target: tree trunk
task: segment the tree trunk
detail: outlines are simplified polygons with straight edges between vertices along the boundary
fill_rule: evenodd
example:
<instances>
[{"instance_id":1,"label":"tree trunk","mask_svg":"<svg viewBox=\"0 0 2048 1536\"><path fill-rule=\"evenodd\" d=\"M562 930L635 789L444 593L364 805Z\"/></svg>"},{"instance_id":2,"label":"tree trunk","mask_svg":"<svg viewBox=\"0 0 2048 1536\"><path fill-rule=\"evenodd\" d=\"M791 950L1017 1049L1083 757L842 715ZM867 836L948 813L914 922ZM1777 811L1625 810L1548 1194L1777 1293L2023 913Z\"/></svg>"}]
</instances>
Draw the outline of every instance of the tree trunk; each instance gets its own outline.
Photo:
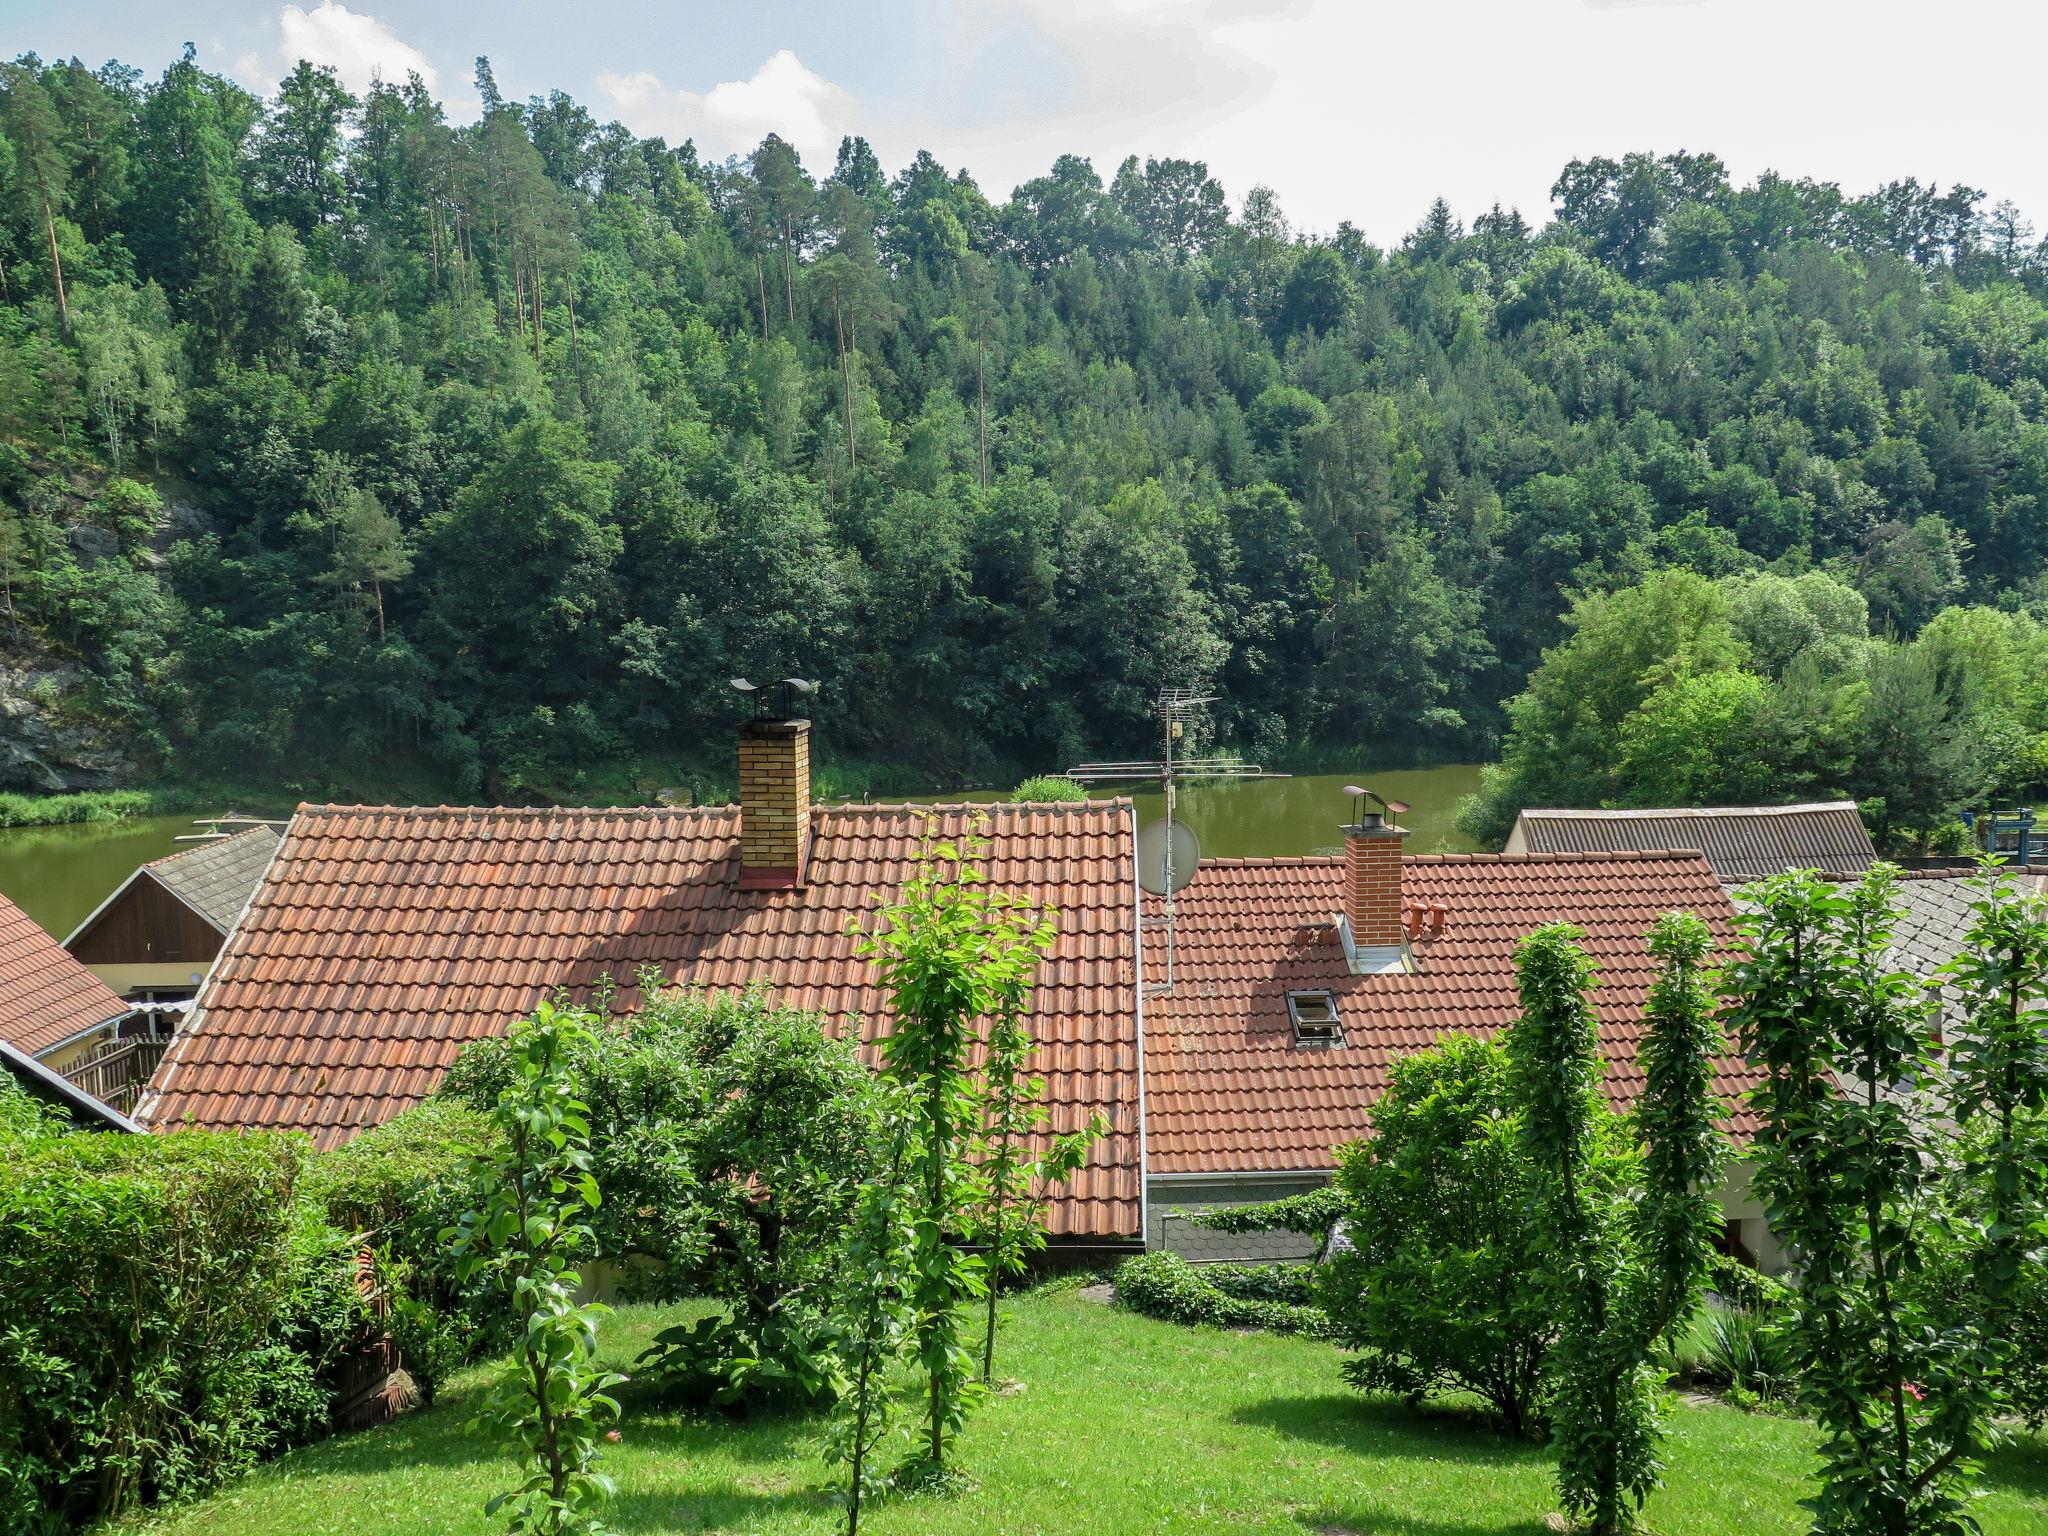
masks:
<instances>
[{"instance_id":1,"label":"tree trunk","mask_svg":"<svg viewBox=\"0 0 2048 1536\"><path fill-rule=\"evenodd\" d=\"M580 348L574 301L573 279L565 277L565 291L569 330L572 369L577 385L578 397L588 409L588 401L584 397L584 381L580 363Z\"/></svg>"},{"instance_id":2,"label":"tree trunk","mask_svg":"<svg viewBox=\"0 0 2048 1536\"><path fill-rule=\"evenodd\" d=\"M54 216L46 186L39 172L37 180L50 257L52 264L55 295L60 317L60 328L68 337L69 331L68 307L59 248L54 229Z\"/></svg>"},{"instance_id":3,"label":"tree trunk","mask_svg":"<svg viewBox=\"0 0 2048 1536\"><path fill-rule=\"evenodd\" d=\"M769 335L769 326L765 292L765 276L763 264L760 254L756 252L757 286L762 337L765 341Z\"/></svg>"},{"instance_id":4,"label":"tree trunk","mask_svg":"<svg viewBox=\"0 0 2048 1536\"><path fill-rule=\"evenodd\" d=\"M842 396L850 471L857 469L857 455L851 394L850 364L839 292L835 285L834 293L835 321L842 378Z\"/></svg>"},{"instance_id":5,"label":"tree trunk","mask_svg":"<svg viewBox=\"0 0 2048 1536\"><path fill-rule=\"evenodd\" d=\"M793 277L793 230L786 216L784 224L784 266L786 309L786 317L789 323L794 324Z\"/></svg>"},{"instance_id":6,"label":"tree trunk","mask_svg":"<svg viewBox=\"0 0 2048 1536\"><path fill-rule=\"evenodd\" d=\"M988 483L988 457L986 423L985 378L985 340L978 348L977 373L977 401L979 444L979 467L981 487L985 490Z\"/></svg>"}]
</instances>

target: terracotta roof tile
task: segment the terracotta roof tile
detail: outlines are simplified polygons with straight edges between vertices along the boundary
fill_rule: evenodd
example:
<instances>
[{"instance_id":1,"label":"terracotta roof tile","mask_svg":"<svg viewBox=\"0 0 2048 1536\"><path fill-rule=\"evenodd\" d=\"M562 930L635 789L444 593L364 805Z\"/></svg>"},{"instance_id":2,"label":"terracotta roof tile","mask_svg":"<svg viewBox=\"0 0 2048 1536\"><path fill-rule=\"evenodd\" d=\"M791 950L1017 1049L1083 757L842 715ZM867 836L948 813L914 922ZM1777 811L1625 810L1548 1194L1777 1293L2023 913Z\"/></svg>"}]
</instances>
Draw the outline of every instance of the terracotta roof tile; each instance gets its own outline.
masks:
<instances>
[{"instance_id":1,"label":"terracotta roof tile","mask_svg":"<svg viewBox=\"0 0 2048 1536\"><path fill-rule=\"evenodd\" d=\"M127 1015L130 1007L12 902L0 896L0 1037L32 1057L76 1036Z\"/></svg>"},{"instance_id":2,"label":"terracotta roof tile","mask_svg":"<svg viewBox=\"0 0 2048 1536\"><path fill-rule=\"evenodd\" d=\"M992 883L1056 908L1059 935L1036 992L1033 1025L1056 1132L1104 1111L1113 1129L1050 1215L1056 1234L1133 1239L1139 1232L1138 1044L1134 1000L1136 892L1129 801L1063 807L845 807L814 810L810 863L801 889L738 890L738 810L302 807L149 1089L138 1117L156 1126L292 1127L330 1147L429 1095L465 1043L498 1032L558 987L587 999L603 978L616 979L615 1012L637 1007L634 973L651 964L667 979L729 989L762 979L781 1002L825 1015L827 1027L872 1041L887 1024L887 1002L855 948L854 924L901 889L930 833L951 838L982 825Z\"/></svg>"},{"instance_id":3,"label":"terracotta roof tile","mask_svg":"<svg viewBox=\"0 0 2048 1536\"><path fill-rule=\"evenodd\" d=\"M1626 1105L1641 1089L1635 1055L1644 1001L1656 971L1643 939L1659 915L1678 908L1698 912L1723 944L1732 936L1733 908L1704 858L1696 853L1416 857L1403 861L1403 900L1448 906L1446 931L1414 941L1418 970L1408 974L1352 975L1332 923L1342 904L1343 861L1335 858L1208 862L1176 900L1175 987L1145 1000L1147 1168L1156 1174L1328 1169L1334 1145L1362 1136L1392 1061L1451 1030L1494 1035L1518 1014L1512 951L1522 937L1547 922L1566 919L1583 927L1602 981L1595 995L1611 1097ZM1346 1039L1341 1049L1296 1049L1286 994L1325 989L1334 995ZM1719 1087L1738 1133L1754 1128L1735 1097L1752 1082L1746 1065L1723 1061ZM1147 979L1162 981L1162 945L1155 927L1147 936Z\"/></svg>"}]
</instances>

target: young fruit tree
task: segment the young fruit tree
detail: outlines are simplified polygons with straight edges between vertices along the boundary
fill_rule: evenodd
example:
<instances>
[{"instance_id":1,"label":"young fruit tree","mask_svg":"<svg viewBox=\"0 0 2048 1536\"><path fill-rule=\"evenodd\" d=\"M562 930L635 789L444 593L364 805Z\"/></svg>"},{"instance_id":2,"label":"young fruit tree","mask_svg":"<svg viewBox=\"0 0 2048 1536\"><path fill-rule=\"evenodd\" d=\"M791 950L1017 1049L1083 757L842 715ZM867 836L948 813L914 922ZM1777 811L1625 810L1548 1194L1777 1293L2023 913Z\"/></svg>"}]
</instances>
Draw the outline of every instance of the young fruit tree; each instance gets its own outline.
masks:
<instances>
[{"instance_id":1,"label":"young fruit tree","mask_svg":"<svg viewBox=\"0 0 2048 1536\"><path fill-rule=\"evenodd\" d=\"M1108 1128L1099 1113L1083 1130L1051 1138L1042 1150L1033 1151L1033 1138L1042 1134L1049 1117L1043 1101L1045 1080L1028 1072L1034 1042L1026 1024L1032 971L1023 969L1007 976L998 987L997 1005L989 1024L981 1082L984 1111L982 1125L971 1149L976 1179L971 1236L982 1245L987 1268L984 1327L979 1378L982 1387L991 1385L997 1324L998 1289L1002 1276L1022 1273L1031 1255L1046 1243L1043 1217L1051 1188L1065 1182L1084 1164L1091 1147Z\"/></svg>"},{"instance_id":2,"label":"young fruit tree","mask_svg":"<svg viewBox=\"0 0 2048 1536\"><path fill-rule=\"evenodd\" d=\"M874 1455L891 1430L895 1402L888 1375L903 1352L915 1318L906 1292L910 1265L910 1228L905 1216L904 1166L908 1148L908 1121L897 1093L884 1084L882 1118L889 1148L885 1165L863 1185L842 1257L839 1305L829 1319L843 1364L844 1382L825 1443L827 1460L844 1468L847 1481L843 1496L847 1536L857 1536L866 1499L881 1491L887 1479L874 1470Z\"/></svg>"},{"instance_id":3,"label":"young fruit tree","mask_svg":"<svg viewBox=\"0 0 2048 1536\"><path fill-rule=\"evenodd\" d=\"M2042 988L2041 938L2026 914L1990 900L1957 973L1972 1038L1956 1043L1952 1083L1942 1091L1939 1028L1930 995L1892 960L1895 869L1881 865L1847 889L1798 871L1749 887L1741 958L1729 973L1730 1013L1750 1061L1768 1074L1752 1095L1759 1118L1754 1183L1775 1230L1797 1257L1800 1279L1785 1336L1798 1368L1801 1400L1823 1433L1815 1529L1893 1536L1944 1536L1976 1529L1968 1510L1970 1459L1988 1443L2000 1399L1995 1314L2016 1235L2039 1216L2039 1179L2013 1173L2014 1150L1992 1134L1983 1160L1947 1157L1958 1127L2018 1125L2043 1090L2039 1016L2030 1011ZM1947 1249L1943 1213L1970 1208L1944 1181L1987 1179L1995 1192L2004 1169L2005 1193L1992 1198L1979 1249L1988 1286L1958 1300L1920 1282Z\"/></svg>"},{"instance_id":4,"label":"young fruit tree","mask_svg":"<svg viewBox=\"0 0 2048 1536\"><path fill-rule=\"evenodd\" d=\"M1716 1033L1703 969L1710 939L1704 923L1690 914L1673 913L1660 920L1649 941L1662 970L1649 1001L1642 1055L1646 1083L1633 1120L1644 1144L1639 1185L1603 1188L1597 1175L1603 1105L1597 1019L1588 997L1597 979L1574 927L1554 923L1525 938L1516 954L1522 1011L1506 1042L1536 1207L1547 1230L1543 1273L1558 1332L1545 1364L1561 1503L1596 1536L1631 1530L1644 1500L1658 1484L1660 1375L1651 1364L1652 1348L1666 1327L1689 1316L1699 1299L1715 1223L1713 1196L1723 1157L1710 1089Z\"/></svg>"},{"instance_id":5,"label":"young fruit tree","mask_svg":"<svg viewBox=\"0 0 2048 1536\"><path fill-rule=\"evenodd\" d=\"M599 1368L595 1358L598 1325L608 1308L577 1302L582 1279L574 1264L595 1242L586 1215L601 1203L591 1168L586 1108L573 1094L574 1056L594 1042L598 1022L589 1014L544 1003L511 1030L510 1075L490 1111L499 1136L491 1150L477 1156L473 1169L476 1204L443 1234L464 1285L497 1287L523 1324L511 1361L480 1405L472 1425L515 1446L529 1470L523 1483L488 1500L486 1515L505 1513L514 1536L599 1536L614 1487L598 1468L602 1424L619 1416L610 1389L625 1378Z\"/></svg>"},{"instance_id":6,"label":"young fruit tree","mask_svg":"<svg viewBox=\"0 0 2048 1536\"><path fill-rule=\"evenodd\" d=\"M986 1265L959 1242L975 1225L979 1177L970 1158L981 1103L971 1063L978 1040L977 1021L999 1015L1005 999L1023 987L1052 942L1053 924L1021 900L990 890L966 843L941 842L930 850L921 868L861 945L893 999L894 1027L880 1042L884 1074L902 1094L907 1140L908 1299L913 1313L913 1342L925 1385L925 1445L905 1480L942 1483L949 1474L947 1453L977 1386L959 1315L964 1305L985 1295Z\"/></svg>"},{"instance_id":7,"label":"young fruit tree","mask_svg":"<svg viewBox=\"0 0 2048 1536\"><path fill-rule=\"evenodd\" d=\"M1952 965L1952 985L1962 999L1963 1028L1947 1050L1949 1099L1963 1155L1957 1171L1966 1194L1948 1203L1975 1217L1968 1225L1975 1295L1995 1378L2010 1385L2045 1368L2042 1359L2025 1360L2017 1339L2026 1328L2040 1329L2041 1246L2048 1237L2048 899L2019 891L2009 870L1987 870L1964 949ZM2038 1392L2010 1391L2008 1406L2034 1419L2041 1411Z\"/></svg>"}]
</instances>

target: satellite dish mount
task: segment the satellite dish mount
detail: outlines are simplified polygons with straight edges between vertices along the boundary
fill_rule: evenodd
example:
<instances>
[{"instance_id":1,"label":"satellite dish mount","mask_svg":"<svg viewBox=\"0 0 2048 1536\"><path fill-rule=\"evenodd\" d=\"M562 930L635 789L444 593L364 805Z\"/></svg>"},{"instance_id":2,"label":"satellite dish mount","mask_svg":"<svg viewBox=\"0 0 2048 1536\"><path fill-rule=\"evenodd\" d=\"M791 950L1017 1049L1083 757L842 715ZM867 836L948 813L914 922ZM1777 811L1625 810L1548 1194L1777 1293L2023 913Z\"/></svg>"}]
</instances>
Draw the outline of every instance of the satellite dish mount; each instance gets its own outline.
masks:
<instances>
[{"instance_id":1,"label":"satellite dish mount","mask_svg":"<svg viewBox=\"0 0 2048 1536\"><path fill-rule=\"evenodd\" d=\"M1176 746L1187 735L1187 723L1215 698L1191 688L1162 688L1156 703L1163 735L1163 755L1159 760L1084 763L1070 770L1067 776L1083 783L1127 782L1160 783L1164 790L1166 815L1139 833L1139 881L1144 890L1161 898L1165 946L1164 983L1153 990L1170 992L1175 980L1175 896L1193 876L1200 854L1199 840L1175 817L1177 784L1182 779L1233 780L1289 777L1236 757L1176 758ZM1148 856L1148 836L1156 840L1155 856ZM1151 883L1155 866L1158 884Z\"/></svg>"}]
</instances>

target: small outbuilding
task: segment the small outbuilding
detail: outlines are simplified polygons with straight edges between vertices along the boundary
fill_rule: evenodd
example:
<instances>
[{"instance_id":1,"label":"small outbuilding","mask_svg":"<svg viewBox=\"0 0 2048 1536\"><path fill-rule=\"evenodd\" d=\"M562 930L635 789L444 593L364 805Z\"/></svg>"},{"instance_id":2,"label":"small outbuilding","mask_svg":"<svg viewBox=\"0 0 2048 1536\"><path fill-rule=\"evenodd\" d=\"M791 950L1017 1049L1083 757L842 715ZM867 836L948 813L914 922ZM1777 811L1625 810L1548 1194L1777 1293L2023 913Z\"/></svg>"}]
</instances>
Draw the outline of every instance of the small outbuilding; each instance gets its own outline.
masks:
<instances>
[{"instance_id":1,"label":"small outbuilding","mask_svg":"<svg viewBox=\"0 0 2048 1536\"><path fill-rule=\"evenodd\" d=\"M199 844L140 866L67 937L64 948L116 992L142 1007L191 999L270 865L279 845L278 834L266 824Z\"/></svg>"},{"instance_id":2,"label":"small outbuilding","mask_svg":"<svg viewBox=\"0 0 2048 1536\"><path fill-rule=\"evenodd\" d=\"M1769 806L1629 809L1525 809L1518 817L1502 851L1508 855L1571 853L1634 853L1695 850L1703 854L1723 885L1741 884L1794 869L1813 869L1830 874L1860 875L1876 860L1875 850L1855 802L1846 800Z\"/></svg>"}]
</instances>

